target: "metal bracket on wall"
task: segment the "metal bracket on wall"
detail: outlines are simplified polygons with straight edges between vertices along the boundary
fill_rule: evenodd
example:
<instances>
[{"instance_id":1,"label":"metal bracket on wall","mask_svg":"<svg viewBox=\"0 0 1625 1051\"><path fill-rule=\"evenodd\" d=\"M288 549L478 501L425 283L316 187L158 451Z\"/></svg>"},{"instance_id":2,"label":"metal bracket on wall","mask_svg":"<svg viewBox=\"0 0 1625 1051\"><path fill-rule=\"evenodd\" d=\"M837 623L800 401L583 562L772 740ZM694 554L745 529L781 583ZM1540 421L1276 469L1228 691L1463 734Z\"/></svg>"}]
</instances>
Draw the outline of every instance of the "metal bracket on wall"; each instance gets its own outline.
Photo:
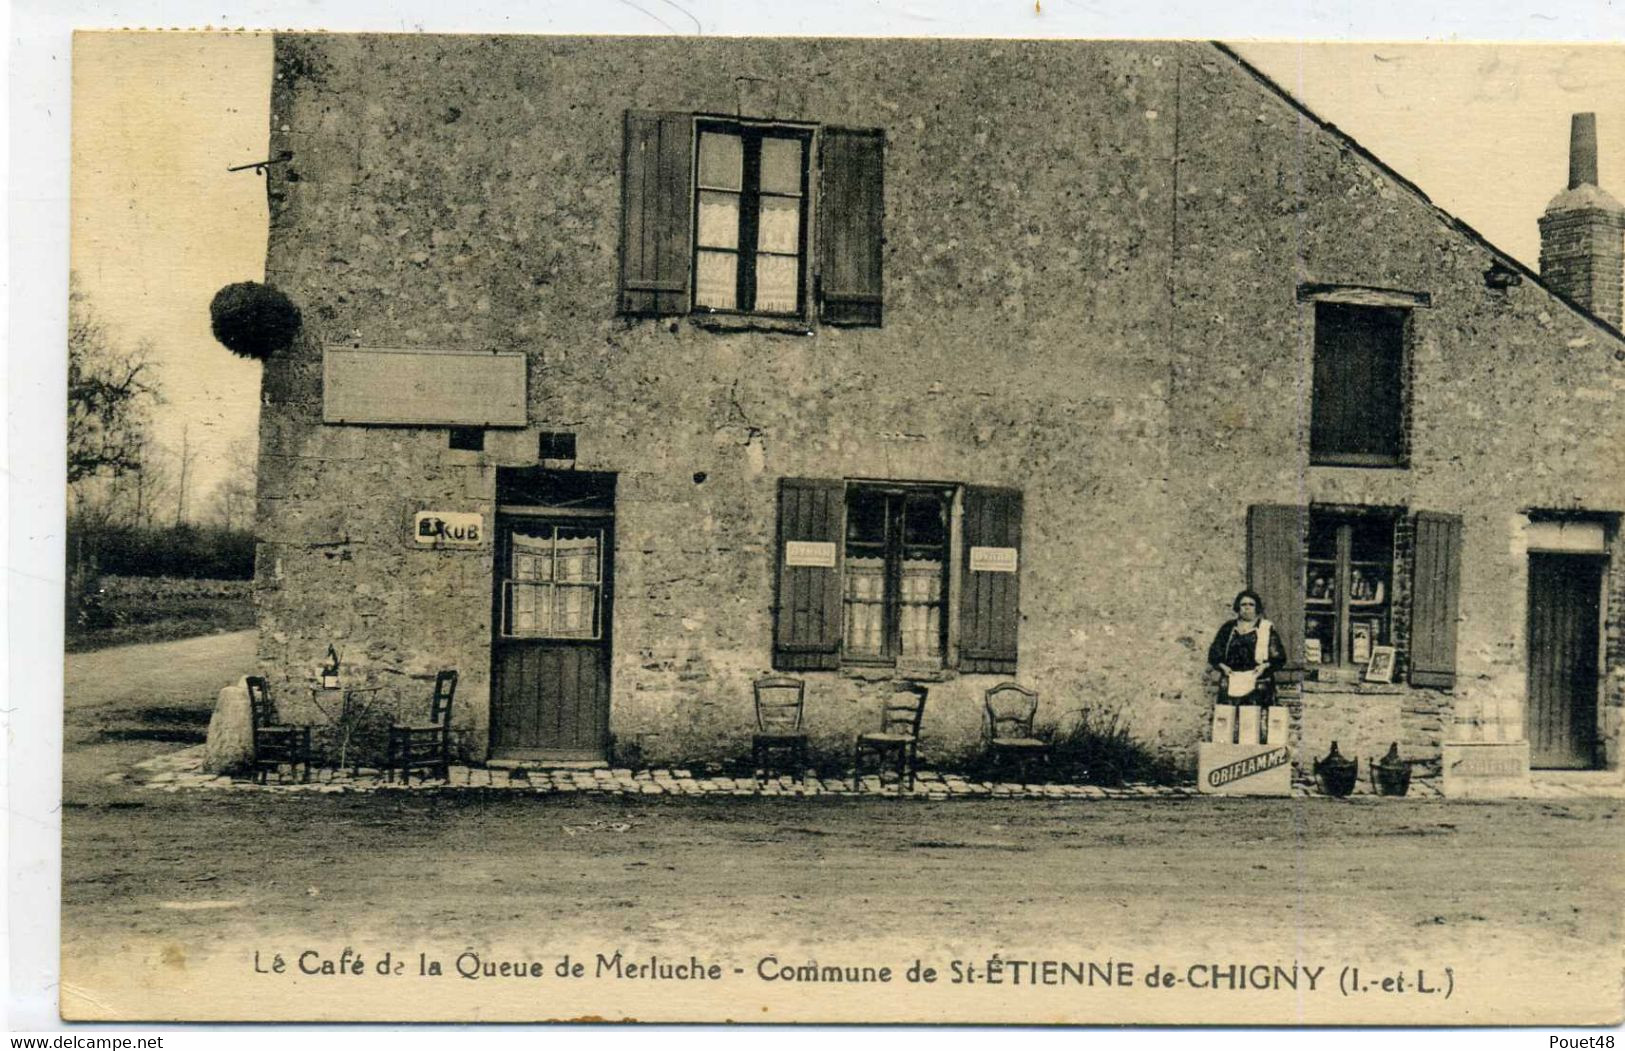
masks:
<instances>
[{"instance_id":1,"label":"metal bracket on wall","mask_svg":"<svg viewBox=\"0 0 1625 1051\"><path fill-rule=\"evenodd\" d=\"M278 156L261 161L227 168L228 172L234 172L248 170L252 170L258 175L266 175L271 165L290 162L294 155L292 151L284 150Z\"/></svg>"}]
</instances>

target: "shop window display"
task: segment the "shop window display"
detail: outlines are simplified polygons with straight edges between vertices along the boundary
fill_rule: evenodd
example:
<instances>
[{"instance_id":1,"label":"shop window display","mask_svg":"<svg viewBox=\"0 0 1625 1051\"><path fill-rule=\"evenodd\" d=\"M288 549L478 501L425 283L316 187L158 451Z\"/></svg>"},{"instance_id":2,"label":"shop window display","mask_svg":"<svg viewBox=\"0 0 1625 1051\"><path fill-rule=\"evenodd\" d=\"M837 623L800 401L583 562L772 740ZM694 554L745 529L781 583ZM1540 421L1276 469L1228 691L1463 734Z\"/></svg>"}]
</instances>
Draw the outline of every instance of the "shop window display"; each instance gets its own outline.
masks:
<instances>
[{"instance_id":1,"label":"shop window display","mask_svg":"<svg viewBox=\"0 0 1625 1051\"><path fill-rule=\"evenodd\" d=\"M1306 564L1304 661L1311 666L1363 666L1370 660L1374 647L1392 645L1393 518L1378 514L1344 514L1311 510Z\"/></svg>"}]
</instances>

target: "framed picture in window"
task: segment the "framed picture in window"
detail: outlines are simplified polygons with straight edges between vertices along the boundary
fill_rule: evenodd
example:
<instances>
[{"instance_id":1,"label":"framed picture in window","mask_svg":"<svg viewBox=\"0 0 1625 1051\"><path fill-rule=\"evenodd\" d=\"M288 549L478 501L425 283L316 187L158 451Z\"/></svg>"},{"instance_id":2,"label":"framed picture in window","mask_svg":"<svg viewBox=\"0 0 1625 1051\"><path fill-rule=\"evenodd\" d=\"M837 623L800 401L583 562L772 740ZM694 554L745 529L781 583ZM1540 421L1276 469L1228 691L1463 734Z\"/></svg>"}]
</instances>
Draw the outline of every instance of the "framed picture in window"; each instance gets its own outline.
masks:
<instances>
[{"instance_id":1,"label":"framed picture in window","mask_svg":"<svg viewBox=\"0 0 1625 1051\"><path fill-rule=\"evenodd\" d=\"M1372 648L1365 674L1366 682L1391 683L1393 679L1396 649L1390 645L1377 645Z\"/></svg>"}]
</instances>

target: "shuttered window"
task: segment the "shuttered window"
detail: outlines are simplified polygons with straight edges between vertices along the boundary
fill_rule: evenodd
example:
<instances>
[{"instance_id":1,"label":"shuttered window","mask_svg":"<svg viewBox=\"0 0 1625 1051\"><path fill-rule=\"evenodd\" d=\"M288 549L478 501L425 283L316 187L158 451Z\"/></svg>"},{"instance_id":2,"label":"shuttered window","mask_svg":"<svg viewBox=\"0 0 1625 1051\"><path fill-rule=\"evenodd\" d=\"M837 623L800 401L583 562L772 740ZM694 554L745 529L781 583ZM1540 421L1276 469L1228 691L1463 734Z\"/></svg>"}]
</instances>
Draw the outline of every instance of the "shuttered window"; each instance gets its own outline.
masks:
<instances>
[{"instance_id":1,"label":"shuttered window","mask_svg":"<svg viewBox=\"0 0 1625 1051\"><path fill-rule=\"evenodd\" d=\"M824 128L633 111L625 117L620 313L647 316L700 312L806 318L816 297L819 319L837 325L880 325L882 314L883 178L884 133L876 129Z\"/></svg>"},{"instance_id":2,"label":"shuttered window","mask_svg":"<svg viewBox=\"0 0 1625 1051\"><path fill-rule=\"evenodd\" d=\"M1412 685L1449 689L1455 682L1462 526L1460 516L1422 511L1412 517L1413 559L1400 558L1395 530L1403 521L1393 509L1260 505L1248 508L1248 585L1264 599L1267 617L1277 626L1288 655L1287 671L1315 673L1328 668L1365 669L1376 646L1396 645L1407 662Z\"/></svg>"},{"instance_id":3,"label":"shuttered window","mask_svg":"<svg viewBox=\"0 0 1625 1051\"><path fill-rule=\"evenodd\" d=\"M698 160L696 176L695 309L789 315L802 314L807 232L807 161L811 132L806 130L702 121L698 128Z\"/></svg>"},{"instance_id":4,"label":"shuttered window","mask_svg":"<svg viewBox=\"0 0 1625 1051\"><path fill-rule=\"evenodd\" d=\"M956 487L934 484L854 482L786 478L780 482L776 594L774 612L774 667L788 670L837 668L842 663L895 665L902 674L935 670L948 664L949 640L957 632L960 671L1012 675L1016 672L1022 495L1018 490L966 486L957 546L953 518ZM958 603L953 601L949 582L956 572L961 582Z\"/></svg>"},{"instance_id":5,"label":"shuttered window","mask_svg":"<svg viewBox=\"0 0 1625 1051\"><path fill-rule=\"evenodd\" d=\"M1314 364L1310 443L1312 464L1385 467L1402 466L1404 455L1403 414L1407 310L1323 301L1316 304Z\"/></svg>"},{"instance_id":6,"label":"shuttered window","mask_svg":"<svg viewBox=\"0 0 1625 1051\"><path fill-rule=\"evenodd\" d=\"M941 667L945 650L949 552L949 493L936 487L895 487L852 484L847 488L843 586L845 610L844 651L848 661L899 661L918 669Z\"/></svg>"},{"instance_id":7,"label":"shuttered window","mask_svg":"<svg viewBox=\"0 0 1625 1051\"><path fill-rule=\"evenodd\" d=\"M1310 512L1305 582L1304 658L1306 666L1355 666L1363 669L1370 661L1374 646L1393 645L1394 532L1392 515L1381 511L1367 513L1314 510Z\"/></svg>"}]
</instances>

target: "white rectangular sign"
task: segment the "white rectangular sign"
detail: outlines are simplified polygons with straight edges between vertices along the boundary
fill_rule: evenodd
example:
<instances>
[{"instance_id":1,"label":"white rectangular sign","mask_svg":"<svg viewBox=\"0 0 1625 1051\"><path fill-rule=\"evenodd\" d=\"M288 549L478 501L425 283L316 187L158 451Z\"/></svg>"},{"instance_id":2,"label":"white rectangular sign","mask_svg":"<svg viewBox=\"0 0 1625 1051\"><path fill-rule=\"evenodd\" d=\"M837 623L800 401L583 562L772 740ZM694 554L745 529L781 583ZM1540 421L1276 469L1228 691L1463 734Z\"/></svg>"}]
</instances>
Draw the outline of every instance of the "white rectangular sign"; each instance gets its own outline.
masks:
<instances>
[{"instance_id":1,"label":"white rectangular sign","mask_svg":"<svg viewBox=\"0 0 1625 1051\"><path fill-rule=\"evenodd\" d=\"M326 423L517 427L526 425L526 356L518 352L489 353L395 348L328 347L324 351L323 419Z\"/></svg>"},{"instance_id":2,"label":"white rectangular sign","mask_svg":"<svg viewBox=\"0 0 1625 1051\"><path fill-rule=\"evenodd\" d=\"M422 546L466 548L480 548L484 542L483 516L479 513L444 511L420 511L414 516L413 537L415 543Z\"/></svg>"},{"instance_id":3,"label":"white rectangular sign","mask_svg":"<svg viewBox=\"0 0 1625 1051\"><path fill-rule=\"evenodd\" d=\"M1606 552L1606 534L1602 523L1595 521L1544 521L1529 524L1527 535L1527 547L1533 551L1601 553Z\"/></svg>"},{"instance_id":4,"label":"white rectangular sign","mask_svg":"<svg viewBox=\"0 0 1625 1051\"><path fill-rule=\"evenodd\" d=\"M1198 743L1198 791L1207 794L1291 796L1291 757L1287 747L1278 744L1210 743ZM1256 718L1257 709L1250 708Z\"/></svg>"},{"instance_id":5,"label":"white rectangular sign","mask_svg":"<svg viewBox=\"0 0 1625 1051\"><path fill-rule=\"evenodd\" d=\"M1007 547L984 547L972 546L970 550L970 568L973 571L1005 573L1016 573L1018 568L1018 549Z\"/></svg>"},{"instance_id":6,"label":"white rectangular sign","mask_svg":"<svg viewBox=\"0 0 1625 1051\"><path fill-rule=\"evenodd\" d=\"M836 553L835 544L831 542L787 541L785 545L785 565L795 567L835 568L836 563Z\"/></svg>"}]
</instances>

